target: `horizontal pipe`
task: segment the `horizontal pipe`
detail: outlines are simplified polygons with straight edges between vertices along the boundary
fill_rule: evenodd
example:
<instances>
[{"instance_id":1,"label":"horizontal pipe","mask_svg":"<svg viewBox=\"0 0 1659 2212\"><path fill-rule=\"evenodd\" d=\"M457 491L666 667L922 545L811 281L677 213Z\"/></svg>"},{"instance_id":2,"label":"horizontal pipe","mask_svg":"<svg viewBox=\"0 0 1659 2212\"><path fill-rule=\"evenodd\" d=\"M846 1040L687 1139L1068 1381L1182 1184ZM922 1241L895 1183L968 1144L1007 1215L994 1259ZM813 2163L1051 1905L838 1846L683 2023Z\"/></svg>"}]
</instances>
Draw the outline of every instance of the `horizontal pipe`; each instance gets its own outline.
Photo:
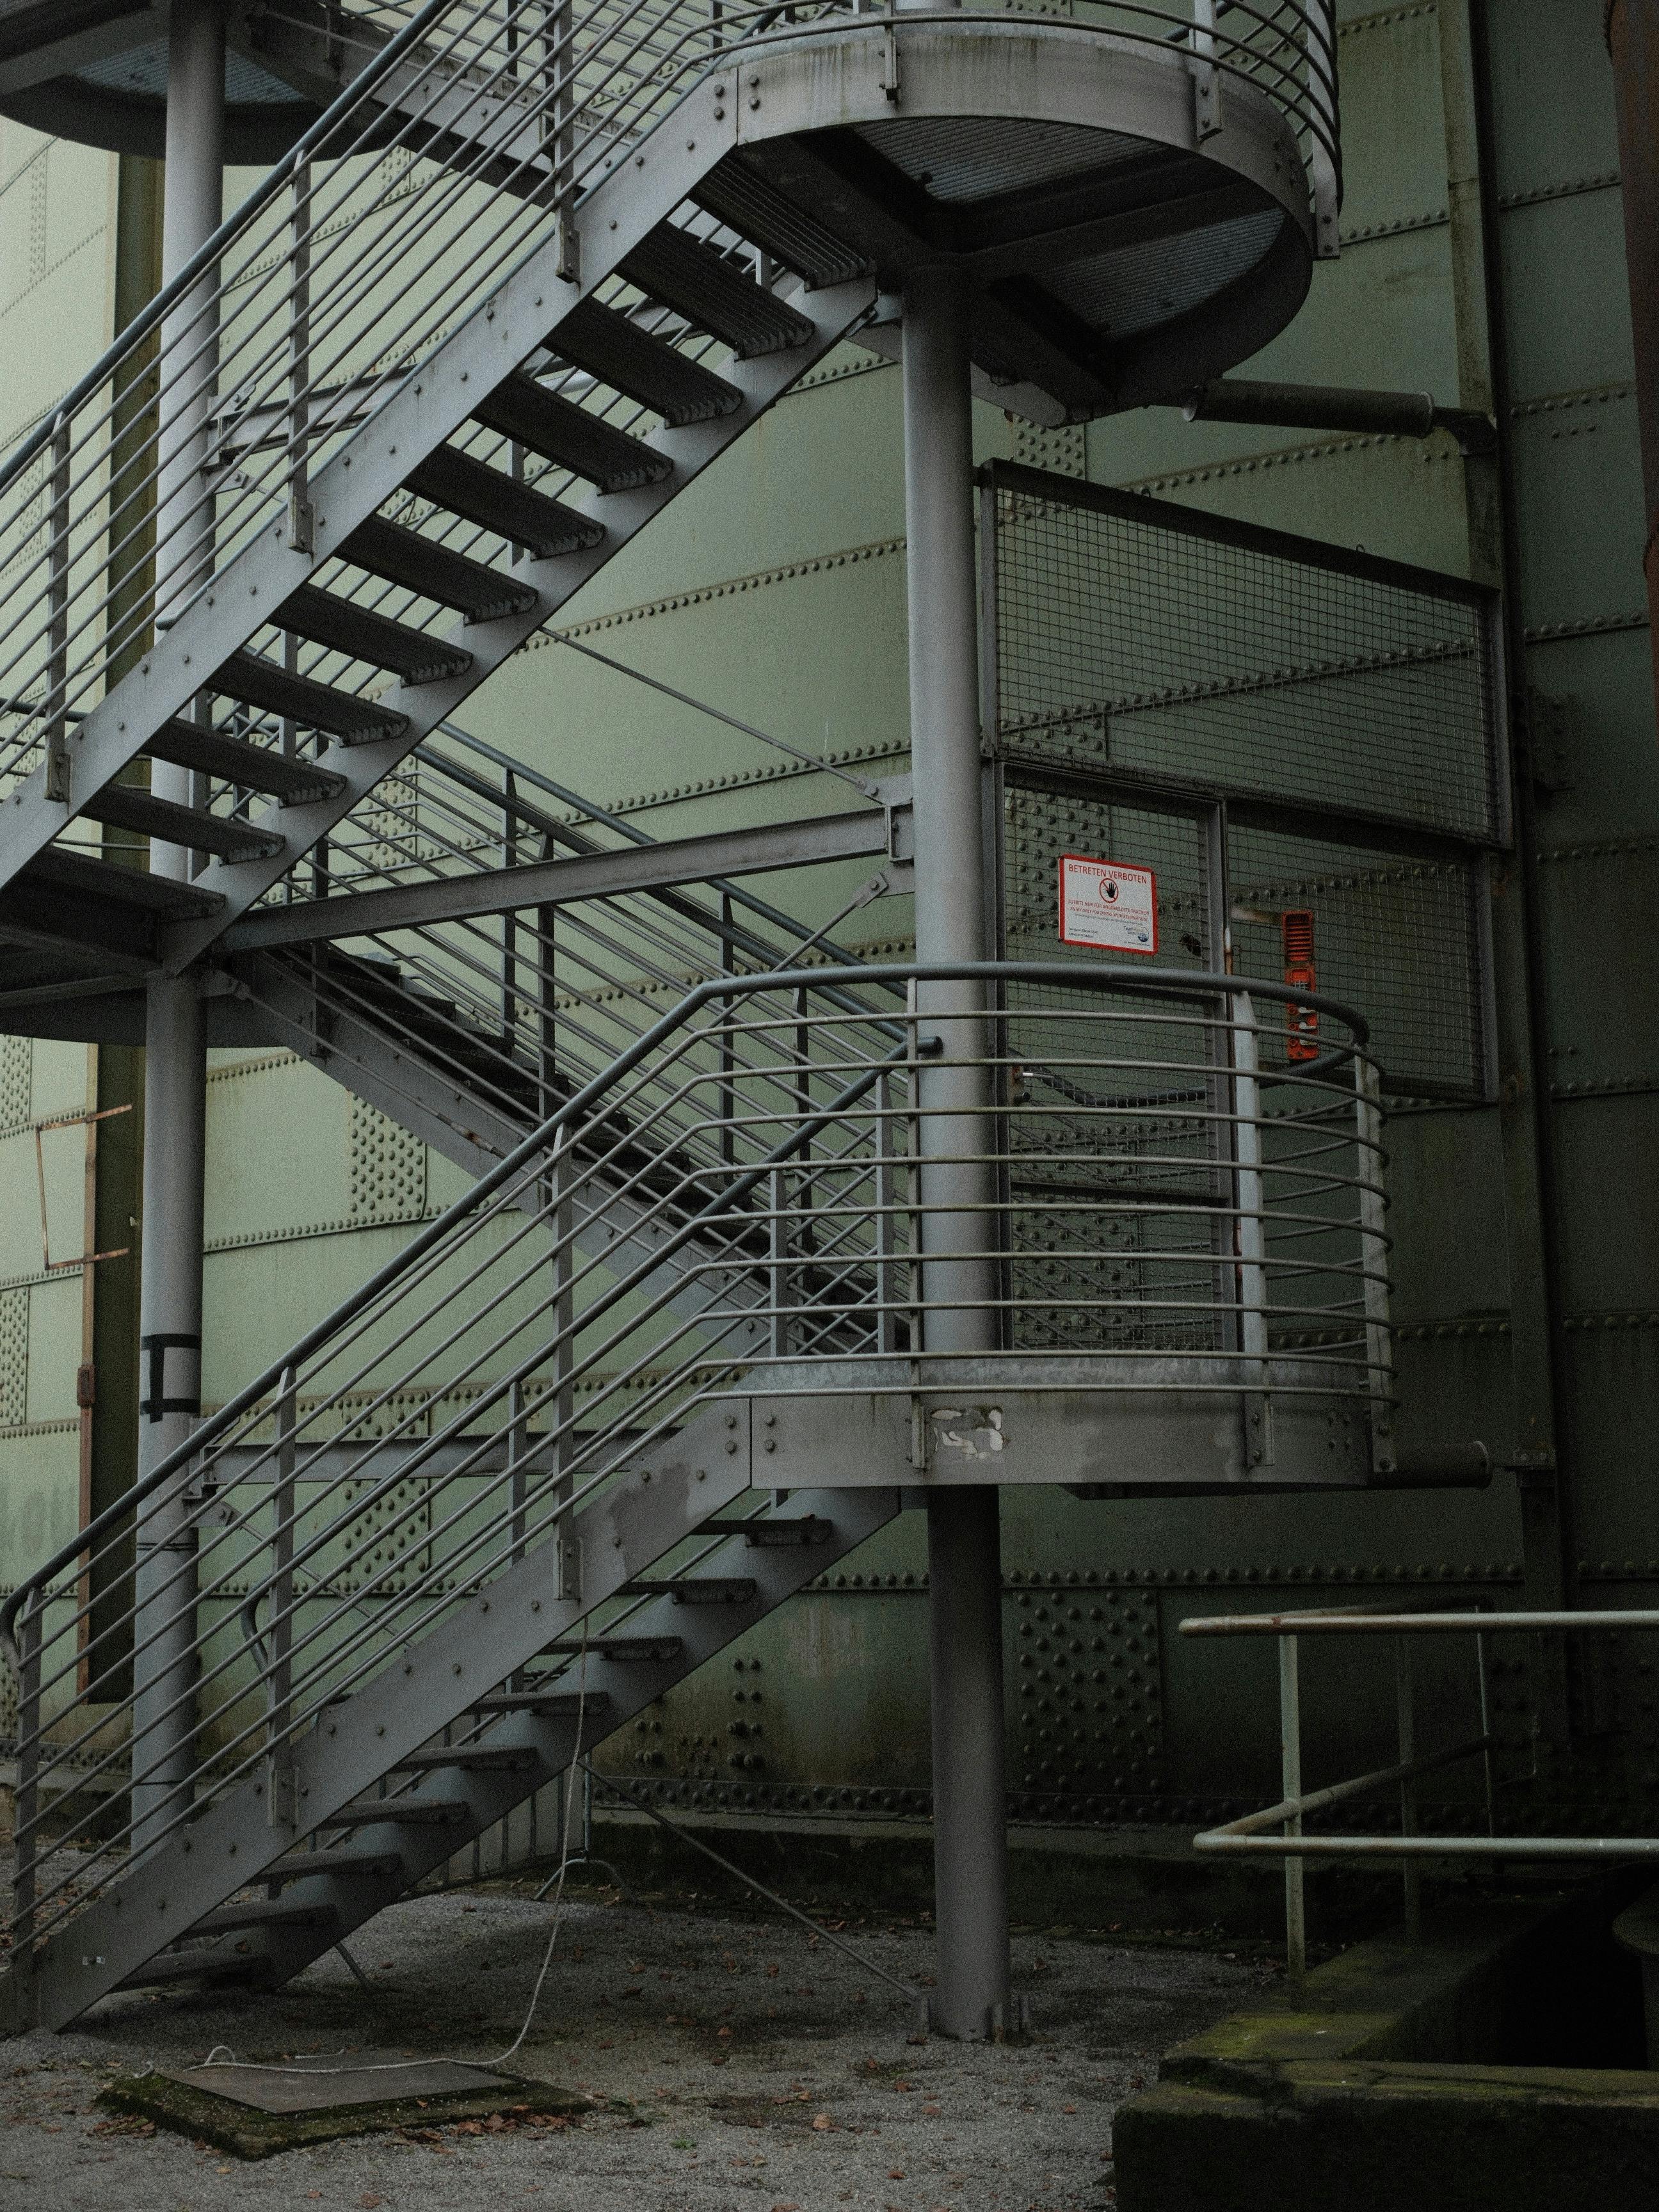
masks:
<instances>
[{"instance_id":1,"label":"horizontal pipe","mask_svg":"<svg viewBox=\"0 0 1659 2212\"><path fill-rule=\"evenodd\" d=\"M1455 437L1464 453L1489 453L1495 444L1496 431L1491 418L1479 412L1442 407L1427 393L1225 378L1193 391L1181 403L1185 419L1421 438L1442 429Z\"/></svg>"},{"instance_id":2,"label":"horizontal pipe","mask_svg":"<svg viewBox=\"0 0 1659 2212\"><path fill-rule=\"evenodd\" d=\"M1314 1837L1237 1836L1214 1830L1194 1838L1194 1849L1206 1852L1263 1855L1276 1857L1365 1857L1405 1859L1431 1857L1525 1860L1624 1860L1659 1858L1659 1838L1481 1837L1377 1834L1374 1836Z\"/></svg>"},{"instance_id":3,"label":"horizontal pipe","mask_svg":"<svg viewBox=\"0 0 1659 2212\"><path fill-rule=\"evenodd\" d=\"M1484 1443L1474 1439L1465 1444L1372 1474L1366 1486L1375 1490L1484 1489L1489 1488L1495 1468L1491 1453Z\"/></svg>"},{"instance_id":4,"label":"horizontal pipe","mask_svg":"<svg viewBox=\"0 0 1659 2212\"><path fill-rule=\"evenodd\" d=\"M1281 1827L1289 1820L1302 1818L1386 1787L1407 1782L1496 1747L1497 1740L1490 1735L1431 1754L1286 1799L1275 1805L1242 1817L1195 1839L1195 1844L1208 1846L1216 1838L1246 1839L1270 1828Z\"/></svg>"},{"instance_id":5,"label":"horizontal pipe","mask_svg":"<svg viewBox=\"0 0 1659 2212\"><path fill-rule=\"evenodd\" d=\"M1563 1612L1493 1610L1436 1613L1378 1613L1334 1609L1264 1614L1191 1618L1179 1623L1180 1633L1193 1636L1263 1635L1298 1636L1353 1633L1390 1635L1430 1632L1460 1633L1523 1632L1536 1633L1659 1630L1659 1611L1603 1609Z\"/></svg>"}]
</instances>

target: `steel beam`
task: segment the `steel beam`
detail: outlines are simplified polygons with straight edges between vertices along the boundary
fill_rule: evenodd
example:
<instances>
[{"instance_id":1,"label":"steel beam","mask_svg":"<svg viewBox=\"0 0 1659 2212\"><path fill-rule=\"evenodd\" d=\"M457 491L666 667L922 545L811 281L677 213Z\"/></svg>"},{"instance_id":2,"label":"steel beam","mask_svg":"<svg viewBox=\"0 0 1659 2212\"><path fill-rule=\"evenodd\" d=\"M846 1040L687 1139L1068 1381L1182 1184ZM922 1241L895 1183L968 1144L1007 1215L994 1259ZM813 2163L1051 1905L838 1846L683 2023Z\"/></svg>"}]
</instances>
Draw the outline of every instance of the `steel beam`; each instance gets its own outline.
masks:
<instances>
[{"instance_id":1,"label":"steel beam","mask_svg":"<svg viewBox=\"0 0 1659 2212\"><path fill-rule=\"evenodd\" d=\"M307 902L252 915L227 932L221 946L229 954L629 894L856 858L908 856L908 803L897 798L892 806L866 806L848 812L556 860Z\"/></svg>"},{"instance_id":2,"label":"steel beam","mask_svg":"<svg viewBox=\"0 0 1659 2212\"><path fill-rule=\"evenodd\" d=\"M1644 560L1655 659L1656 691L1659 693L1659 6L1655 0L1607 0L1604 20L1615 83L1624 227L1635 362L1635 390L1647 516Z\"/></svg>"}]
</instances>

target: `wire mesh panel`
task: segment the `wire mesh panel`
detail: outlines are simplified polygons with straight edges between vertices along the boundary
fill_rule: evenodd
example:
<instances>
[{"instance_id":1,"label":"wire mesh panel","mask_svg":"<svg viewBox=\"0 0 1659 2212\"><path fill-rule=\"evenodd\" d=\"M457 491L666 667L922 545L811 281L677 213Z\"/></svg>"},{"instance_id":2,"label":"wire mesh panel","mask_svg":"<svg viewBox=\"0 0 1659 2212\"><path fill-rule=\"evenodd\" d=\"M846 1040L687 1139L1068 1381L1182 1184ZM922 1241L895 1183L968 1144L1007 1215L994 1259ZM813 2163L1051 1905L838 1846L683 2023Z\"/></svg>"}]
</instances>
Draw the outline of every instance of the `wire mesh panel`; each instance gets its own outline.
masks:
<instances>
[{"instance_id":1,"label":"wire mesh panel","mask_svg":"<svg viewBox=\"0 0 1659 2212\"><path fill-rule=\"evenodd\" d=\"M1365 1008L1386 1089L1394 1096L1481 1095L1490 1078L1483 998L1480 870L1454 857L1430 860L1237 826L1228 840L1235 957L1245 973L1269 973L1282 954L1284 912L1304 909L1314 915L1320 987ZM1275 1012L1273 1024L1282 1032L1289 1015Z\"/></svg>"},{"instance_id":2,"label":"wire mesh panel","mask_svg":"<svg viewBox=\"0 0 1659 2212\"><path fill-rule=\"evenodd\" d=\"M1004 763L1004 923L1009 949L1024 958L1053 957L1060 939L1058 861L1066 852L1152 868L1157 878L1159 961L1217 968L1219 892L1209 888L1202 801L1228 807L1226 892L1237 967L1259 975L1290 970L1286 918L1305 917L1304 953L1321 986L1366 1009L1387 1087L1394 1096L1484 1097L1490 1086L1484 922L1486 852L1505 836L1500 684L1490 592L1452 579L1020 467L999 465L988 472L986 551L995 580L989 701ZM1295 1013L1274 1009L1268 1025L1281 1035Z\"/></svg>"},{"instance_id":3,"label":"wire mesh panel","mask_svg":"<svg viewBox=\"0 0 1659 2212\"><path fill-rule=\"evenodd\" d=\"M1000 465L994 471L997 623L996 723L1003 744L1020 751L1228 793L1258 794L1487 842L1501 836L1495 679L1487 592L1451 579L1227 521L1150 499Z\"/></svg>"}]
</instances>

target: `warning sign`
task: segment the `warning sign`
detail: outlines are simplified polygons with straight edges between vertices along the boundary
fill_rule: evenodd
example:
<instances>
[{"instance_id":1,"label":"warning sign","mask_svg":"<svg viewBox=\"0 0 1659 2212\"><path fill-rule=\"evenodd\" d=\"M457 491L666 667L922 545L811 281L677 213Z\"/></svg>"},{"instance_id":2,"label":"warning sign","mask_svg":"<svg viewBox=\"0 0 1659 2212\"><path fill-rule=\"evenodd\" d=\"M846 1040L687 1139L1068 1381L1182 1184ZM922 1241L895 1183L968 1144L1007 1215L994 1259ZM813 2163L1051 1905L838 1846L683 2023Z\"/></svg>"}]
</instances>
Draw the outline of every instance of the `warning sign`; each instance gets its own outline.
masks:
<instances>
[{"instance_id":1,"label":"warning sign","mask_svg":"<svg viewBox=\"0 0 1659 2212\"><path fill-rule=\"evenodd\" d=\"M1155 955L1158 946L1156 877L1151 869L1080 856L1063 855L1060 861L1060 937L1066 944L1141 955Z\"/></svg>"}]
</instances>

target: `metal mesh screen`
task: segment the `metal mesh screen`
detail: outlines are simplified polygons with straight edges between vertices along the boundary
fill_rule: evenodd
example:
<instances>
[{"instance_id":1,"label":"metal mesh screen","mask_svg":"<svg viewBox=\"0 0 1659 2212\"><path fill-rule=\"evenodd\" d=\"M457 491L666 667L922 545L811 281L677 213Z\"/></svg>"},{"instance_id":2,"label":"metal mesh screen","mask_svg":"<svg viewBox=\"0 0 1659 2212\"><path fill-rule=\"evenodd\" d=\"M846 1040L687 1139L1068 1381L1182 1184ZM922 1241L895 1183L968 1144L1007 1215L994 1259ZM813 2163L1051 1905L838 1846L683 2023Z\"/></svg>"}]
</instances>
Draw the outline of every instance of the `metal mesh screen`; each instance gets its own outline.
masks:
<instances>
[{"instance_id":1,"label":"metal mesh screen","mask_svg":"<svg viewBox=\"0 0 1659 2212\"><path fill-rule=\"evenodd\" d=\"M1486 1078L1478 880L1467 862L1425 860L1237 826L1229 839L1236 968L1246 975L1277 975L1282 955L1277 909L1304 907L1314 914L1320 989L1365 1013L1387 1090L1393 1095L1480 1095Z\"/></svg>"},{"instance_id":2,"label":"metal mesh screen","mask_svg":"<svg viewBox=\"0 0 1659 2212\"><path fill-rule=\"evenodd\" d=\"M1071 495L1033 491L1032 471L996 471L997 725L1007 748L1212 790L1311 804L1483 842L1498 838L1495 690L1485 593L1452 580L1243 526L1142 497L1078 484Z\"/></svg>"},{"instance_id":3,"label":"metal mesh screen","mask_svg":"<svg viewBox=\"0 0 1659 2212\"><path fill-rule=\"evenodd\" d=\"M1005 769L1005 933L1012 957L1057 957L1059 857L1069 852L1152 867L1157 875L1160 964L1220 967L1212 936L1205 827L1174 793L1202 793L1231 806L1226 845L1236 969L1276 979L1284 963L1279 916L1291 908L1313 914L1319 988L1364 1011L1392 1095L1483 1096L1488 1084L1482 917L1486 848L1501 839L1499 710L1487 593L1450 580L1015 466L993 471L996 721Z\"/></svg>"}]
</instances>

